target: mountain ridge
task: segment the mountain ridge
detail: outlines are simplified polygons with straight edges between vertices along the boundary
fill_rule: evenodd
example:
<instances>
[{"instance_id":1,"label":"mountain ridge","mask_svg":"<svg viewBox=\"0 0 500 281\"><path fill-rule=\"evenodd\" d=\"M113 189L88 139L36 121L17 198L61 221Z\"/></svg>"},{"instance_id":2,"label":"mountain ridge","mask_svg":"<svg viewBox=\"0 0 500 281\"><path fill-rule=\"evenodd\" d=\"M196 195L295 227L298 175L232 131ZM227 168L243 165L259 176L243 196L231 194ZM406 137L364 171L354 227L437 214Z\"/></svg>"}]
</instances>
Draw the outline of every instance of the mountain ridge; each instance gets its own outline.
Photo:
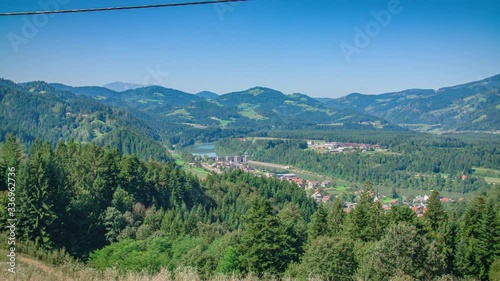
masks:
<instances>
[{"instance_id":1,"label":"mountain ridge","mask_svg":"<svg viewBox=\"0 0 500 281\"><path fill-rule=\"evenodd\" d=\"M484 131L500 131L500 74L485 79L447 87L443 87L436 90L428 89L411 89L395 92L372 95L353 93L343 97L333 99L325 98L317 99L330 108L349 108L385 119L393 124L407 127L414 130L430 132L457 131L467 131L471 130Z\"/></svg>"},{"instance_id":2,"label":"mountain ridge","mask_svg":"<svg viewBox=\"0 0 500 281\"><path fill-rule=\"evenodd\" d=\"M102 87L118 92L122 92L127 90L140 88L145 87L148 85L144 85L132 83L128 83L117 81L116 82L112 82L105 85Z\"/></svg>"}]
</instances>

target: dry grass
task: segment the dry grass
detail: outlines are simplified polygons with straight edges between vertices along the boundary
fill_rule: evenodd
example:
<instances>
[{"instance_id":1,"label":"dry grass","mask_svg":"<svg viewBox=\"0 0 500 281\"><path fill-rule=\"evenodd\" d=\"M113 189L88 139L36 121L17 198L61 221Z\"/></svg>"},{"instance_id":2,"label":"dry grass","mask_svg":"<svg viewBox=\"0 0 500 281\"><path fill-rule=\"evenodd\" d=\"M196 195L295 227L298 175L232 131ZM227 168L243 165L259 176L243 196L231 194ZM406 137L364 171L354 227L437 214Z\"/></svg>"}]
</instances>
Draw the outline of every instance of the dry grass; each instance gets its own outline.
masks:
<instances>
[{"instance_id":1,"label":"dry grass","mask_svg":"<svg viewBox=\"0 0 500 281\"><path fill-rule=\"evenodd\" d=\"M81 264L65 264L58 266L49 266L39 261L27 257L23 255L16 256L16 274L7 271L8 267L6 263L2 263L0 274L0 280L11 281L202 281L195 269L187 267L181 267L172 272L164 269L158 273L154 274L143 272L133 272L123 273L118 270L113 268L103 271L99 271L85 266ZM218 275L211 277L209 281L256 281L260 280L277 281L275 277L262 278L252 275L244 277ZM5 251L0 251L0 255L4 256Z\"/></svg>"}]
</instances>

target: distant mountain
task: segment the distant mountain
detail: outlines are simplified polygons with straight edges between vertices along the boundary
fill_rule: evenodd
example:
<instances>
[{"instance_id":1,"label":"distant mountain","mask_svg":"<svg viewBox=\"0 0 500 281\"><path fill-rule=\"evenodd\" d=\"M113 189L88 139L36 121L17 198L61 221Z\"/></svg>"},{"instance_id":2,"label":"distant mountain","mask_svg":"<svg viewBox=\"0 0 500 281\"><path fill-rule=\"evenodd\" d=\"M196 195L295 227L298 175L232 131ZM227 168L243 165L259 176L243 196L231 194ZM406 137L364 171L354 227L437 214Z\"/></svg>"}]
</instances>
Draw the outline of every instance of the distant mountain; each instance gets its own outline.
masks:
<instances>
[{"instance_id":1,"label":"distant mountain","mask_svg":"<svg viewBox=\"0 0 500 281\"><path fill-rule=\"evenodd\" d=\"M59 90L72 92L76 94L88 96L93 97L98 99L100 98L104 98L117 97L121 94L119 92L108 89L108 88L96 86L91 86L75 87L62 84L58 83L51 83L50 86L55 88Z\"/></svg>"},{"instance_id":2,"label":"distant mountain","mask_svg":"<svg viewBox=\"0 0 500 281\"><path fill-rule=\"evenodd\" d=\"M135 84L131 83L116 82L112 82L103 86L103 87L117 92L121 92L133 89L142 88L142 87L146 87L146 85Z\"/></svg>"},{"instance_id":3,"label":"distant mountain","mask_svg":"<svg viewBox=\"0 0 500 281\"><path fill-rule=\"evenodd\" d=\"M316 100L320 102L325 104L335 99L333 98L315 98Z\"/></svg>"},{"instance_id":4,"label":"distant mountain","mask_svg":"<svg viewBox=\"0 0 500 281\"><path fill-rule=\"evenodd\" d=\"M214 99L218 97L219 95L213 92L207 91L203 91L198 93L195 95L203 98L206 99Z\"/></svg>"},{"instance_id":5,"label":"distant mountain","mask_svg":"<svg viewBox=\"0 0 500 281\"><path fill-rule=\"evenodd\" d=\"M400 130L401 128L391 125L383 119L349 109L342 109L336 110L330 109L320 102L303 94L286 95L278 91L262 87L257 87L244 91L231 93L219 96L213 93L200 93L196 95L173 89L164 88L159 86L151 86L119 92L114 91L101 87L71 87L58 84L52 86L81 95L89 96L115 108L129 112L153 129L161 136L167 139L172 143L188 143L194 139L202 141L212 141L218 137L227 135L242 134L261 129L275 129L320 128L339 129L343 128L356 129L393 129Z\"/></svg>"},{"instance_id":6,"label":"distant mountain","mask_svg":"<svg viewBox=\"0 0 500 281\"><path fill-rule=\"evenodd\" d=\"M232 106L237 108L239 114L253 120L263 122L267 121L276 125L283 124L302 124L336 126L351 126L355 124L368 127L383 128L389 123L379 118L350 110L336 110L330 109L318 101L304 94L297 94L286 95L281 92L272 89L261 87L256 87L249 90L222 95L214 101L225 106Z\"/></svg>"},{"instance_id":7,"label":"distant mountain","mask_svg":"<svg viewBox=\"0 0 500 281\"><path fill-rule=\"evenodd\" d=\"M203 98L184 92L159 86L150 86L133 89L122 92L113 91L107 88L94 86L86 87L73 87L60 84L52 84L50 85L58 89L70 91L76 94L89 96L101 101L109 105L130 111L136 111L151 115L168 113L168 111L175 110L200 100L203 100Z\"/></svg>"},{"instance_id":8,"label":"distant mountain","mask_svg":"<svg viewBox=\"0 0 500 281\"><path fill-rule=\"evenodd\" d=\"M392 123L404 126L415 130L440 132L441 131L457 131L476 130L483 131L500 130L500 74L483 80L455 86L443 88L436 91L428 89L412 89L399 92L376 95L351 94L345 97L325 101L325 105L331 108L347 108L380 117Z\"/></svg>"},{"instance_id":9,"label":"distant mountain","mask_svg":"<svg viewBox=\"0 0 500 281\"><path fill-rule=\"evenodd\" d=\"M81 142L93 142L110 145L119 148L123 153L136 154L145 159L152 157L159 160L166 160L170 158L158 141L158 136L146 125L131 114L122 110L110 107L93 98L82 95L77 95L69 91L58 89L44 82L32 82L21 84L16 84L8 80L0 79L0 139L4 139L7 133L13 133L27 143L31 142L36 138L56 144L60 141L68 141L72 139ZM85 90L93 87L84 87Z\"/></svg>"}]
</instances>

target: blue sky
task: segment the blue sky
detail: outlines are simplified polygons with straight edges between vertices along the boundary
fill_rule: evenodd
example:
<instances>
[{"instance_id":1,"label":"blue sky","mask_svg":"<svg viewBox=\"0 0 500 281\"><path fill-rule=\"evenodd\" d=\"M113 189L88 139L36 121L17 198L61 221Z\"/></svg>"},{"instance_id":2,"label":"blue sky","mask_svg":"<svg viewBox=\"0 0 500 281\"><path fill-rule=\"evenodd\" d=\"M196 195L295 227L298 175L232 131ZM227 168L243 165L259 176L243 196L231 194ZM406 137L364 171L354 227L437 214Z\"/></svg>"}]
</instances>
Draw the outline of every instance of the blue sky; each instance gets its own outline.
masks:
<instances>
[{"instance_id":1,"label":"blue sky","mask_svg":"<svg viewBox=\"0 0 500 281\"><path fill-rule=\"evenodd\" d=\"M0 17L0 77L19 82L38 80L75 85L102 85L115 81L155 84L195 93L204 90L225 93L260 86L270 87L287 93L301 92L315 97L338 97L354 92L374 94L411 88L438 88L486 78L500 73L500 1L378 0L365 1L345 0L252 0L243 3L75 14L63 14L47 17L40 16ZM3 0L0 4L0 12L36 10L43 10L43 3L56 3L62 9L182 2L169 0L121 0Z\"/></svg>"}]
</instances>

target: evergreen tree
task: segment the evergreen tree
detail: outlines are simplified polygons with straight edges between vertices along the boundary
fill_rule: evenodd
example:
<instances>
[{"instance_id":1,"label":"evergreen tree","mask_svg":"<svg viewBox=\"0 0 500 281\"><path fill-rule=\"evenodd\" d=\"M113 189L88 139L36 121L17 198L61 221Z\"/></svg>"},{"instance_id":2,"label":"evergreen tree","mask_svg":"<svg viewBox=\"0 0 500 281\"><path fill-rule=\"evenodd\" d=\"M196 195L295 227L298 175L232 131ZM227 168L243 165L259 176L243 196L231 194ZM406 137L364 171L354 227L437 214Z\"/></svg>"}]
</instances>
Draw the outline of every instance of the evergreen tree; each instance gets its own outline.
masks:
<instances>
[{"instance_id":1,"label":"evergreen tree","mask_svg":"<svg viewBox=\"0 0 500 281\"><path fill-rule=\"evenodd\" d=\"M482 273L481 251L480 240L483 228L482 225L484 210L486 206L486 201L484 197L478 197L469 203L466 211L461 221L458 232L457 249L455 255L455 263L458 274L464 276L478 276Z\"/></svg>"},{"instance_id":2,"label":"evergreen tree","mask_svg":"<svg viewBox=\"0 0 500 281\"><path fill-rule=\"evenodd\" d=\"M379 202L374 202L374 196L375 196L372 184L370 182L366 182L360 193L358 202L352 211L349 216L349 221L347 230L351 238L355 239L359 239L365 242L377 240L381 236L384 222L383 211Z\"/></svg>"},{"instance_id":3,"label":"evergreen tree","mask_svg":"<svg viewBox=\"0 0 500 281\"><path fill-rule=\"evenodd\" d=\"M477 261L479 264L479 277L484 280L486 279L491 266L496 258L500 256L499 248L500 238L500 229L497 205L493 200L489 200L486 205L480 222L480 227L478 237Z\"/></svg>"},{"instance_id":4,"label":"evergreen tree","mask_svg":"<svg viewBox=\"0 0 500 281\"><path fill-rule=\"evenodd\" d=\"M289 235L291 244L297 254L297 257L303 254L303 247L307 240L307 226L302 215L300 208L294 203L290 202L291 203L286 204L279 214L280 224L284 227L287 234Z\"/></svg>"},{"instance_id":5,"label":"evergreen tree","mask_svg":"<svg viewBox=\"0 0 500 281\"><path fill-rule=\"evenodd\" d=\"M14 135L8 133L5 143L0 148L0 191L7 190L8 186L7 181L7 176L10 172L8 169L12 167L15 169L15 173L18 179L22 170L21 164L26 158L24 151L24 147Z\"/></svg>"},{"instance_id":6,"label":"evergreen tree","mask_svg":"<svg viewBox=\"0 0 500 281\"><path fill-rule=\"evenodd\" d=\"M446 223L446 219L447 217L439 197L439 192L435 191L432 191L431 195L427 203L427 210L424 214L424 217L426 224L427 231L432 232L436 232L440 227Z\"/></svg>"},{"instance_id":7,"label":"evergreen tree","mask_svg":"<svg viewBox=\"0 0 500 281\"><path fill-rule=\"evenodd\" d=\"M255 199L252 203L245 220L245 227L239 251L243 256L243 265L247 272L254 272L261 275L265 273L279 274L285 271L288 264L296 258L296 254L290 242L290 238L283 227L280 226L278 218L275 215L270 203L264 199Z\"/></svg>"},{"instance_id":8,"label":"evergreen tree","mask_svg":"<svg viewBox=\"0 0 500 281\"><path fill-rule=\"evenodd\" d=\"M449 266L452 262L453 258L454 237L455 235L452 221L448 222L448 217L439 198L439 192L433 190L427 204L427 210L424 214L424 224L428 239L435 242L437 250L435 258L448 265L443 270L448 272L452 270Z\"/></svg>"},{"instance_id":9,"label":"evergreen tree","mask_svg":"<svg viewBox=\"0 0 500 281\"><path fill-rule=\"evenodd\" d=\"M311 221L308 226L308 232L309 230L308 237L309 241L311 241L315 239L320 236L325 235L328 233L327 217L327 212L323 205L321 204L311 218Z\"/></svg>"},{"instance_id":10,"label":"evergreen tree","mask_svg":"<svg viewBox=\"0 0 500 281\"><path fill-rule=\"evenodd\" d=\"M334 202L327 216L327 224L330 236L335 236L342 232L343 227L346 214L345 213L343 203L341 197L337 197Z\"/></svg>"},{"instance_id":11,"label":"evergreen tree","mask_svg":"<svg viewBox=\"0 0 500 281\"><path fill-rule=\"evenodd\" d=\"M8 134L5 142L2 149L2 155L3 161L6 167L16 167L16 170L20 168L19 166L21 162L27 158L24 151L24 147L16 137L12 134Z\"/></svg>"},{"instance_id":12,"label":"evergreen tree","mask_svg":"<svg viewBox=\"0 0 500 281\"><path fill-rule=\"evenodd\" d=\"M58 184L57 180L59 176L54 168L54 163L53 150L49 143L42 144L37 138L31 149L26 179L19 188L19 204L22 211L19 214L20 230L23 238L34 241L36 245L49 248L52 244L50 232L57 228L54 223L57 217L54 208L54 198L57 196Z\"/></svg>"}]
</instances>

